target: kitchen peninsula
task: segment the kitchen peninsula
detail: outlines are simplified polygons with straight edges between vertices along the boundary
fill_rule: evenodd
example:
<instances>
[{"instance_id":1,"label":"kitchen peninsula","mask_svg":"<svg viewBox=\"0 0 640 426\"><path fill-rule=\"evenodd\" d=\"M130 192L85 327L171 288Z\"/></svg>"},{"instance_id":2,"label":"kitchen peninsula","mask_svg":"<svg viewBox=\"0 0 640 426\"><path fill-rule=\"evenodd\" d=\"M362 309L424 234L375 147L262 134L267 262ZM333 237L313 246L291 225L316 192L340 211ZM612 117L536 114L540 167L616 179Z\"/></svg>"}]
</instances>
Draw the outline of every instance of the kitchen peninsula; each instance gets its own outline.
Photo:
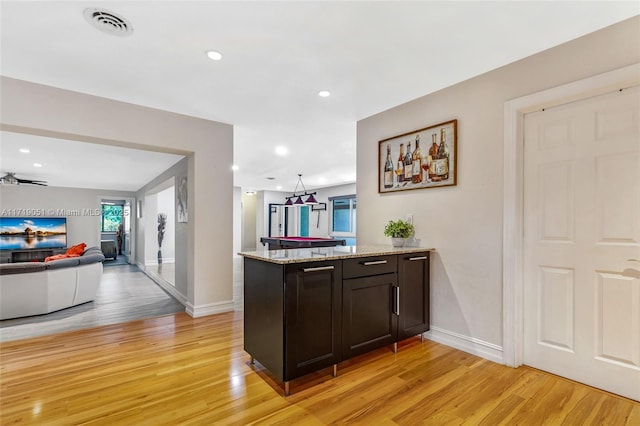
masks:
<instances>
[{"instance_id":1,"label":"kitchen peninsula","mask_svg":"<svg viewBox=\"0 0 640 426\"><path fill-rule=\"evenodd\" d=\"M339 362L390 344L396 352L398 341L421 334L429 329L429 255L434 249L419 247L393 248L389 246L337 246L331 247L257 251L238 253L244 257L244 348L253 363L255 359L283 382L285 395L289 395L289 381L308 373L332 366L335 377Z\"/></svg>"}]
</instances>

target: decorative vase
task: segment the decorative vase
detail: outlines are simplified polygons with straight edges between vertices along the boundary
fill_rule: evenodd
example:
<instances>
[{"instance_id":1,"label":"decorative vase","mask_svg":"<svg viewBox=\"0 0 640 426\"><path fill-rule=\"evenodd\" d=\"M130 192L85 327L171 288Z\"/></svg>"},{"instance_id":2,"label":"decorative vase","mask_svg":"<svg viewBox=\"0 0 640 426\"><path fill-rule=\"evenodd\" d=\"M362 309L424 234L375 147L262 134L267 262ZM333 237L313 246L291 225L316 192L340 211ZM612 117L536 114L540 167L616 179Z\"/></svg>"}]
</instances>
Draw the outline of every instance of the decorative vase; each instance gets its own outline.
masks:
<instances>
[{"instance_id":1,"label":"decorative vase","mask_svg":"<svg viewBox=\"0 0 640 426\"><path fill-rule=\"evenodd\" d=\"M395 247L403 247L406 241L406 238L404 238L392 237L392 246Z\"/></svg>"}]
</instances>

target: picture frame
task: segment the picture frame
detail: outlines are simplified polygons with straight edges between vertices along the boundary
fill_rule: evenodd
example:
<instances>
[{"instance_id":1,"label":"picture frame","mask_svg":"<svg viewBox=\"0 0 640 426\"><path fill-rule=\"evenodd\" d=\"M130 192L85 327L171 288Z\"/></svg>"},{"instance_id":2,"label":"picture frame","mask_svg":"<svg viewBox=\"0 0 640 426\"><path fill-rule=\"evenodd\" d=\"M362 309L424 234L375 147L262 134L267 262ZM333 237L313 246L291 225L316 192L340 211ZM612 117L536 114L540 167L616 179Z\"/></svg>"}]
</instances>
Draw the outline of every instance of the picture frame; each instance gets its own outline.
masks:
<instances>
[{"instance_id":1,"label":"picture frame","mask_svg":"<svg viewBox=\"0 0 640 426\"><path fill-rule=\"evenodd\" d=\"M314 211L323 211L327 210L327 204L325 203L319 203L314 205L313 203L311 206L311 210Z\"/></svg>"},{"instance_id":2,"label":"picture frame","mask_svg":"<svg viewBox=\"0 0 640 426\"><path fill-rule=\"evenodd\" d=\"M409 190L451 186L457 185L457 119L453 119L379 141L378 158L378 193L385 193Z\"/></svg>"}]
</instances>

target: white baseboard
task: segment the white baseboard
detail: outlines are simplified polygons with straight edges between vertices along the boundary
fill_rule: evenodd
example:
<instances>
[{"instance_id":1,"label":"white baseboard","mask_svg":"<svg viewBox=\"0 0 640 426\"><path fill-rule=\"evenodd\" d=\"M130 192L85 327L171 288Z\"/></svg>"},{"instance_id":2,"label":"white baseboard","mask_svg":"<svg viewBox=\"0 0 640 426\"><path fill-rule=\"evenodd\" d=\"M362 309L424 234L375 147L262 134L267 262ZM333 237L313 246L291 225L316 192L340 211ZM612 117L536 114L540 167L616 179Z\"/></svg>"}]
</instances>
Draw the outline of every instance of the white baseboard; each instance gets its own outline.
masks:
<instances>
[{"instance_id":1,"label":"white baseboard","mask_svg":"<svg viewBox=\"0 0 640 426\"><path fill-rule=\"evenodd\" d=\"M162 288L174 297L186 307L185 312L189 315L194 318L225 312L233 312L240 302L232 300L196 306L188 302L187 298L176 290L174 286L167 282L157 275L148 270L147 272L145 265L139 262L136 262L137 266L148 276Z\"/></svg>"},{"instance_id":2,"label":"white baseboard","mask_svg":"<svg viewBox=\"0 0 640 426\"><path fill-rule=\"evenodd\" d=\"M212 303L203 305L195 306L190 303L186 303L186 313L195 318L221 313L234 311L234 302L232 300L228 301L216 302Z\"/></svg>"},{"instance_id":3,"label":"white baseboard","mask_svg":"<svg viewBox=\"0 0 640 426\"><path fill-rule=\"evenodd\" d=\"M156 258L152 260L145 260L145 265L148 266L156 266L159 264ZM162 263L165 264L171 264L175 263L175 258L163 258Z\"/></svg>"},{"instance_id":4,"label":"white baseboard","mask_svg":"<svg viewBox=\"0 0 640 426\"><path fill-rule=\"evenodd\" d=\"M431 326L429 331L423 334L428 339L452 347L492 361L500 364L504 364L503 357L503 347L474 338L450 331Z\"/></svg>"},{"instance_id":5,"label":"white baseboard","mask_svg":"<svg viewBox=\"0 0 640 426\"><path fill-rule=\"evenodd\" d=\"M187 306L187 300L186 296L180 293L172 284L165 280L160 276L150 270L148 270L143 266L138 263L138 266L144 274L148 276L152 280L165 291L176 299L183 305Z\"/></svg>"}]
</instances>

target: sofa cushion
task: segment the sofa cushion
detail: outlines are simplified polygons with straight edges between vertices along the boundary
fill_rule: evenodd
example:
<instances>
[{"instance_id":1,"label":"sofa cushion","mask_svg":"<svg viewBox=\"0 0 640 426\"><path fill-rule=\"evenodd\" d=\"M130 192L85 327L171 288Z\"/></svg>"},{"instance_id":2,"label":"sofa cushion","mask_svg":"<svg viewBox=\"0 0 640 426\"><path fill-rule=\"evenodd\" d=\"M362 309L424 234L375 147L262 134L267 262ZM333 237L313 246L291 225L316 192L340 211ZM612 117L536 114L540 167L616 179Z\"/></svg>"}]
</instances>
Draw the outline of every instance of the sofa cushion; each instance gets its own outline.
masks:
<instances>
[{"instance_id":1,"label":"sofa cushion","mask_svg":"<svg viewBox=\"0 0 640 426\"><path fill-rule=\"evenodd\" d=\"M98 247L97 246L93 246L86 249L82 254L83 256L88 254L95 253L103 254L102 250Z\"/></svg>"},{"instance_id":2,"label":"sofa cushion","mask_svg":"<svg viewBox=\"0 0 640 426\"><path fill-rule=\"evenodd\" d=\"M101 251L91 251L93 252L83 254L82 256L78 258L80 266L81 265L101 262L105 260L105 256L103 255Z\"/></svg>"},{"instance_id":3,"label":"sofa cushion","mask_svg":"<svg viewBox=\"0 0 640 426\"><path fill-rule=\"evenodd\" d=\"M0 275L22 274L25 273L44 271L47 266L44 262L21 262L19 263L14 263L0 264Z\"/></svg>"},{"instance_id":4,"label":"sofa cushion","mask_svg":"<svg viewBox=\"0 0 640 426\"><path fill-rule=\"evenodd\" d=\"M79 265L79 257L73 257L69 258L66 258L58 260L54 260L47 263L46 262L47 268L48 269L57 269L71 267Z\"/></svg>"}]
</instances>

